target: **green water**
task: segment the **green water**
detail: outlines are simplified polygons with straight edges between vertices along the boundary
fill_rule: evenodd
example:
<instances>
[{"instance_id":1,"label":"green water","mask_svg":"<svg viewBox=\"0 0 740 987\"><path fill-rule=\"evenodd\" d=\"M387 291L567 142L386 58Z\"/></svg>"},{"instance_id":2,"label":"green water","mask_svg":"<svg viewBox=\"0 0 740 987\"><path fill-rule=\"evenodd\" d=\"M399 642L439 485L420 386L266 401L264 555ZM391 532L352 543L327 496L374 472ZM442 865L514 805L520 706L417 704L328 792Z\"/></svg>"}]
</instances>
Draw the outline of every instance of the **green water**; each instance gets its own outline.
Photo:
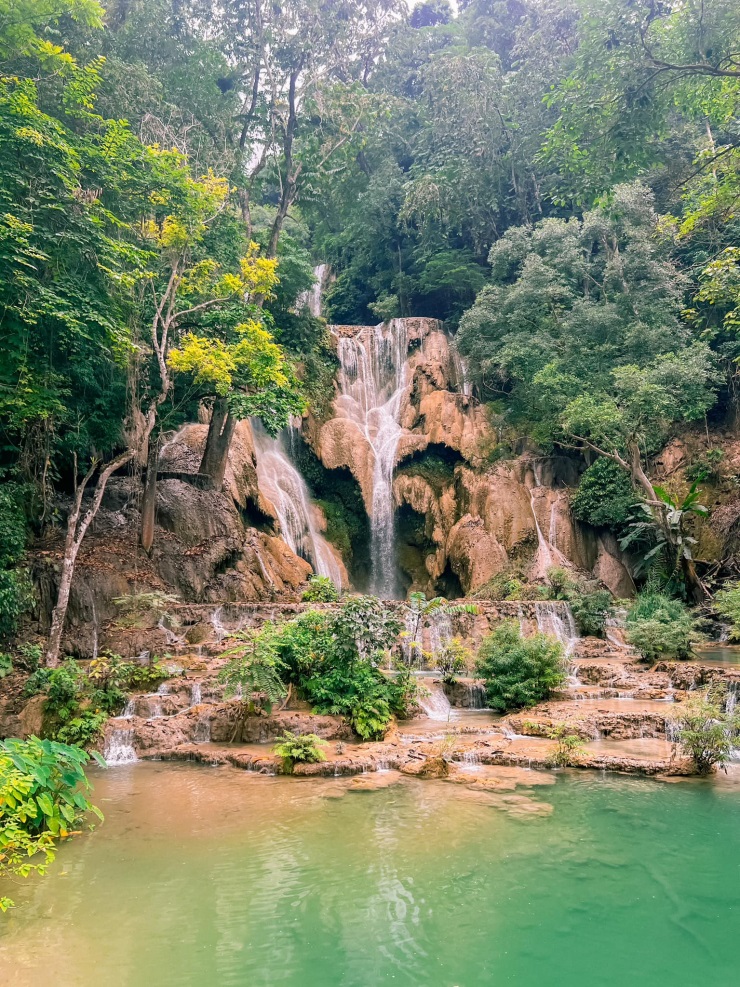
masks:
<instances>
[{"instance_id":1,"label":"green water","mask_svg":"<svg viewBox=\"0 0 740 987\"><path fill-rule=\"evenodd\" d=\"M697 987L736 987L740 980L737 932L740 915L740 788L727 784L672 784L583 773L560 776L554 785L518 790L515 796L491 795L448 783L408 780L380 791L348 793L346 781L263 778L225 769L138 763L96 776L96 799L107 815L101 829L64 847L50 876L14 894L20 906L0 922L0 983L7 987L211 985L249 987L371 987L377 985L564 987Z\"/></svg>"}]
</instances>

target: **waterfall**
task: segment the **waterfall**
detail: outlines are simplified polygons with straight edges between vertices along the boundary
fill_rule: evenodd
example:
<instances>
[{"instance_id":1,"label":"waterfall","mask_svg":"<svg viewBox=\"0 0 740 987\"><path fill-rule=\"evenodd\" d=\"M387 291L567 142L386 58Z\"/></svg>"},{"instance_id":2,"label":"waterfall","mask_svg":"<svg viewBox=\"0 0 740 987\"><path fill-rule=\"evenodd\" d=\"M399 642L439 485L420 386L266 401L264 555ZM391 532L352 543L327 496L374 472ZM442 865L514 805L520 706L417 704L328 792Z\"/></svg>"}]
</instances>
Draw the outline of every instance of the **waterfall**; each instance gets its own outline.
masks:
<instances>
[{"instance_id":1,"label":"waterfall","mask_svg":"<svg viewBox=\"0 0 740 987\"><path fill-rule=\"evenodd\" d=\"M564 645L566 655L570 654L578 639L578 635L574 617L568 603L557 601L559 602L541 602L535 603L535 609L538 629L540 633L547 634L554 637Z\"/></svg>"},{"instance_id":2,"label":"waterfall","mask_svg":"<svg viewBox=\"0 0 740 987\"><path fill-rule=\"evenodd\" d=\"M92 661L98 659L99 635L99 621L95 601L94 594L92 600L93 630Z\"/></svg>"},{"instance_id":3,"label":"waterfall","mask_svg":"<svg viewBox=\"0 0 740 987\"><path fill-rule=\"evenodd\" d=\"M371 538L372 591L378 596L392 598L398 595L394 539L394 510L392 482L398 444L402 431L399 421L402 400L406 385L406 361L408 346L405 320L398 319L373 327L363 327L353 336L336 335L338 355L341 367L338 379L340 391L336 404L338 414L354 423L367 441L373 453L372 493L370 514Z\"/></svg>"},{"instance_id":4,"label":"waterfall","mask_svg":"<svg viewBox=\"0 0 740 987\"><path fill-rule=\"evenodd\" d=\"M204 743L209 743L211 738L211 727L210 718L207 716L202 716L198 718L193 731L193 743L199 744Z\"/></svg>"},{"instance_id":5,"label":"waterfall","mask_svg":"<svg viewBox=\"0 0 740 987\"><path fill-rule=\"evenodd\" d=\"M452 623L449 615L443 611L435 611L427 618L429 637L429 650L432 656L432 662L442 649L448 645L452 637Z\"/></svg>"},{"instance_id":6,"label":"waterfall","mask_svg":"<svg viewBox=\"0 0 740 987\"><path fill-rule=\"evenodd\" d=\"M543 577L547 575L547 570L553 566L570 567L570 562L566 557L557 547L556 541L557 537L557 501L553 502L550 508L550 513L548 531L548 537L545 538L537 516L535 491L542 488L537 462L535 461L532 466L533 485L527 488L537 537L538 546L534 564L534 569L536 574Z\"/></svg>"},{"instance_id":7,"label":"waterfall","mask_svg":"<svg viewBox=\"0 0 740 987\"><path fill-rule=\"evenodd\" d=\"M191 684L191 706L199 705L202 701L202 689L201 682L198 681Z\"/></svg>"},{"instance_id":8,"label":"waterfall","mask_svg":"<svg viewBox=\"0 0 740 987\"><path fill-rule=\"evenodd\" d=\"M324 264L320 264L313 269L314 279L314 285L307 291L301 294L296 301L296 310L300 311L304 306L308 308L311 315L317 318L321 317L322 311L322 299L323 289L326 282L328 271L328 265Z\"/></svg>"},{"instance_id":9,"label":"waterfall","mask_svg":"<svg viewBox=\"0 0 740 987\"><path fill-rule=\"evenodd\" d=\"M435 686L430 690L428 695L419 697L418 702L429 719L446 721L450 718L451 712L451 705L446 695L440 686Z\"/></svg>"},{"instance_id":10,"label":"waterfall","mask_svg":"<svg viewBox=\"0 0 740 987\"><path fill-rule=\"evenodd\" d=\"M472 389L467 362L461 355L454 341L450 346L450 355L455 378L454 383L458 391L465 397L469 398L472 393Z\"/></svg>"},{"instance_id":11,"label":"waterfall","mask_svg":"<svg viewBox=\"0 0 740 987\"><path fill-rule=\"evenodd\" d=\"M133 730L127 721L124 726L112 727L106 738L103 756L108 766L113 766L135 762L137 758L133 745ZM118 718L119 722L123 718Z\"/></svg>"},{"instance_id":12,"label":"waterfall","mask_svg":"<svg viewBox=\"0 0 740 987\"><path fill-rule=\"evenodd\" d=\"M252 425L256 451L258 480L260 489L274 506L280 523L281 535L292 551L310 563L317 574L329 577L340 590L342 585L341 570L330 546L316 526L306 483L291 461L284 445L282 436L275 439L270 437L258 422L253 421Z\"/></svg>"}]
</instances>

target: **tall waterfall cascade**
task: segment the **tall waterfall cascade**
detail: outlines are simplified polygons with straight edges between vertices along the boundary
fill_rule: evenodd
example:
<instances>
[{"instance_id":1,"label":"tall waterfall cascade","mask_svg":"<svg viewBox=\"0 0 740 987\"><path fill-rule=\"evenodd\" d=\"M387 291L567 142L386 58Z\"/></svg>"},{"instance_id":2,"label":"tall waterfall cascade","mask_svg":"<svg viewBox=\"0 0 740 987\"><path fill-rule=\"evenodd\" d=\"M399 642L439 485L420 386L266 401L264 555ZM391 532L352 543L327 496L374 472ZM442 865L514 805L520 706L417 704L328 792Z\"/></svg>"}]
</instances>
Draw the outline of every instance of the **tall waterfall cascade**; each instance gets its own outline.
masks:
<instances>
[{"instance_id":1,"label":"tall waterfall cascade","mask_svg":"<svg viewBox=\"0 0 740 987\"><path fill-rule=\"evenodd\" d=\"M378 596L392 598L398 595L394 545L394 508L392 482L398 444L403 431L399 422L402 401L407 383L407 363L408 343L405 320L397 319L385 324L363 327L352 336L335 332L340 369L338 377L339 393L336 402L337 414L353 422L368 442L373 454L372 500L370 513L371 535L371 590Z\"/></svg>"},{"instance_id":2,"label":"tall waterfall cascade","mask_svg":"<svg viewBox=\"0 0 740 987\"><path fill-rule=\"evenodd\" d=\"M323 290L329 275L329 267L325 264L320 264L313 269L314 279L314 285L306 292L300 295L296 303L296 308L299 310L307 306L311 315L317 318L321 317L322 311L322 300Z\"/></svg>"},{"instance_id":3,"label":"tall waterfall cascade","mask_svg":"<svg viewBox=\"0 0 740 987\"><path fill-rule=\"evenodd\" d=\"M316 524L315 514L305 481L292 462L286 448L284 434L276 438L271 438L260 424L253 421L253 430L257 463L257 472L260 488L273 505L278 516L282 537L293 552L308 561L318 575L329 577L339 590L342 586L341 569L333 551Z\"/></svg>"}]
</instances>

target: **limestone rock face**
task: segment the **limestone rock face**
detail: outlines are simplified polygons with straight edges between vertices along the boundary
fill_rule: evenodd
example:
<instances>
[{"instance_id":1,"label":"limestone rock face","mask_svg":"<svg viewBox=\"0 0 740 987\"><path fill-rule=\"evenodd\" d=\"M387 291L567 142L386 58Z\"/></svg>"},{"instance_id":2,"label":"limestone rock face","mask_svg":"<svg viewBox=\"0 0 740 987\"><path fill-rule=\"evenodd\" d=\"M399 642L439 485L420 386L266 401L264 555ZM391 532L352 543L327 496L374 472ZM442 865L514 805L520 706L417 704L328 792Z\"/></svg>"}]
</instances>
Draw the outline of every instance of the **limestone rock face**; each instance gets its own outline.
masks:
<instances>
[{"instance_id":1,"label":"limestone rock face","mask_svg":"<svg viewBox=\"0 0 740 987\"><path fill-rule=\"evenodd\" d=\"M115 628L103 629L120 615L113 599L133 594L160 591L189 602L258 601L269 599L293 600L313 569L271 531L274 509L258 491L251 431L247 422L238 425L222 492L206 489L180 478L161 478L157 485L156 522L154 546L149 557L138 547L140 486L132 478L111 479L103 504L78 556L71 593L63 647L68 653L87 658L103 647L116 652L118 644ZM163 475L197 473L208 426L192 423L181 429L164 449L158 468ZM39 599L34 629L47 634L56 595L62 548L61 536L35 560L34 573ZM141 649L165 653L172 644L173 632L163 627L141 630ZM250 526L249 516L262 517L262 531ZM137 629L126 629L127 638L137 638Z\"/></svg>"},{"instance_id":2,"label":"limestone rock face","mask_svg":"<svg viewBox=\"0 0 740 987\"><path fill-rule=\"evenodd\" d=\"M270 517L276 518L274 508L260 491L257 478L255 446L250 421L245 420L237 422L231 444L224 479L224 489L239 507L246 508L251 505ZM201 462L208 430L208 424L189 423L179 430L174 436L164 443L160 452L159 469L164 472L197 473Z\"/></svg>"},{"instance_id":3,"label":"limestone rock face","mask_svg":"<svg viewBox=\"0 0 740 987\"><path fill-rule=\"evenodd\" d=\"M474 592L504 568L508 560L506 551L493 535L486 530L483 519L466 513L454 526L450 534L447 545L447 551L452 567L466 593Z\"/></svg>"}]
</instances>

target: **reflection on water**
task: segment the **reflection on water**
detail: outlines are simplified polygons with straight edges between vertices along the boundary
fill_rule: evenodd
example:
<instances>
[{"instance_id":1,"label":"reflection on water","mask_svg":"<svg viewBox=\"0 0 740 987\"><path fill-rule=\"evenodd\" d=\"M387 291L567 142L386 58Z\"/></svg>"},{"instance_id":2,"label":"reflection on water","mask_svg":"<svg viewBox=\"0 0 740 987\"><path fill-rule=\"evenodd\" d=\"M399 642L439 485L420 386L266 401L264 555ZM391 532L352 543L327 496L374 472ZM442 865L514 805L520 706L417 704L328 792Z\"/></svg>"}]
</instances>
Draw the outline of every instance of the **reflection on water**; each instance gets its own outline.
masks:
<instances>
[{"instance_id":1,"label":"reflection on water","mask_svg":"<svg viewBox=\"0 0 740 987\"><path fill-rule=\"evenodd\" d=\"M719 665L735 665L740 666L740 646L724 645L707 645L703 646L695 646L693 649L694 653L702 664Z\"/></svg>"},{"instance_id":2,"label":"reflection on water","mask_svg":"<svg viewBox=\"0 0 740 987\"><path fill-rule=\"evenodd\" d=\"M0 982L7 987L242 985L253 987L373 987L378 984L476 987L511 983L523 987L623 987L627 984L673 987L697 983L721 987L737 984L735 937L740 838L738 789L703 783L664 785L642 779L574 773L550 774L484 767L463 777L469 784L418 781L388 775L376 791L366 779L290 779L191 766L142 763L96 774L96 799L107 815L102 828L64 847L50 876L12 893L21 906L0 922Z\"/></svg>"}]
</instances>

